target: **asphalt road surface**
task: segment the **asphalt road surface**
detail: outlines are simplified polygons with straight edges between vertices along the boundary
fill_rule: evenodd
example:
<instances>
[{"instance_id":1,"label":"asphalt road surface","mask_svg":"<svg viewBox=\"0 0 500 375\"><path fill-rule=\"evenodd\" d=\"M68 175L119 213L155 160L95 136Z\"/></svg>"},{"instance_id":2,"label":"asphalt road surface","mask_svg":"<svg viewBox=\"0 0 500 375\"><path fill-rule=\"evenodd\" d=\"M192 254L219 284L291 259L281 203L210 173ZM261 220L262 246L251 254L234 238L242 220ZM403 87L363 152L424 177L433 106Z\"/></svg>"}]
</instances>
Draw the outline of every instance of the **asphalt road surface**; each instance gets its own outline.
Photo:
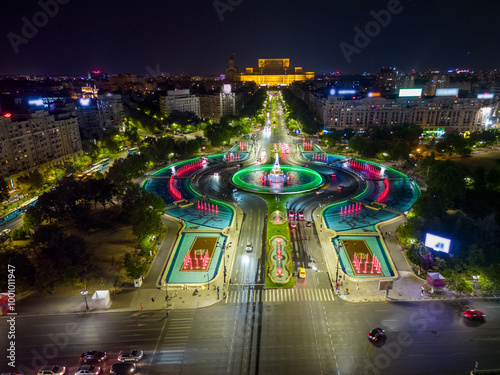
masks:
<instances>
[{"instance_id":1,"label":"asphalt road surface","mask_svg":"<svg viewBox=\"0 0 500 375\"><path fill-rule=\"evenodd\" d=\"M263 301L271 291L258 292L255 299L252 287L244 287L246 300L234 303L222 301L216 305L204 309L172 311L167 319L162 312L106 313L35 317L16 317L16 363L24 367L25 375L34 374L35 369L46 363L67 365L71 375L78 365L81 353L88 350L106 350L109 358L102 366L107 372L121 349L135 347L145 350L145 359L138 363L138 374L282 374L291 373L322 374L465 374L472 369L476 360L482 369L499 367L500 335L500 303L491 301L476 301L473 306L487 314L485 322L469 322L462 317L461 312L472 304L460 301L376 303L347 303L339 299L324 301L320 292L316 301L307 301L304 294L299 294L296 301L286 301L287 295L273 302ZM374 326L386 329L387 339L382 345L371 344L366 335ZM6 354L8 341L3 337L0 350ZM7 320L0 320L2 334L7 332ZM3 357L1 371L9 370Z\"/></svg>"}]
</instances>

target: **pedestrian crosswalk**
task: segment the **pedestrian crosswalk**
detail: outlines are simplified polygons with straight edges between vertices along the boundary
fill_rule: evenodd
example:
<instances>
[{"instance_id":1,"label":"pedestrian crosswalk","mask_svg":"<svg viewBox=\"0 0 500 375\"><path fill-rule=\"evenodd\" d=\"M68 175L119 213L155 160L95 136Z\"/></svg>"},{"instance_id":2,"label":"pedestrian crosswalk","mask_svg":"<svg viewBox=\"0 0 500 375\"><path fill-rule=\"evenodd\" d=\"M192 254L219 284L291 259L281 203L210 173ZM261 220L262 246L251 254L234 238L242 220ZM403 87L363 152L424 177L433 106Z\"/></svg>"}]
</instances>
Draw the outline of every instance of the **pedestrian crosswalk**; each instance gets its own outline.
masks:
<instances>
[{"instance_id":1,"label":"pedestrian crosswalk","mask_svg":"<svg viewBox=\"0 0 500 375\"><path fill-rule=\"evenodd\" d=\"M318 301L316 302L334 301L334 292L330 289L291 289L279 288L281 289L258 290L252 289L229 291L225 303L242 303L265 302L311 302Z\"/></svg>"},{"instance_id":2,"label":"pedestrian crosswalk","mask_svg":"<svg viewBox=\"0 0 500 375\"><path fill-rule=\"evenodd\" d=\"M191 311L189 312L176 312L170 319L168 329L159 349L156 356L156 365L178 365L182 363L183 358L193 321L193 315Z\"/></svg>"}]
</instances>

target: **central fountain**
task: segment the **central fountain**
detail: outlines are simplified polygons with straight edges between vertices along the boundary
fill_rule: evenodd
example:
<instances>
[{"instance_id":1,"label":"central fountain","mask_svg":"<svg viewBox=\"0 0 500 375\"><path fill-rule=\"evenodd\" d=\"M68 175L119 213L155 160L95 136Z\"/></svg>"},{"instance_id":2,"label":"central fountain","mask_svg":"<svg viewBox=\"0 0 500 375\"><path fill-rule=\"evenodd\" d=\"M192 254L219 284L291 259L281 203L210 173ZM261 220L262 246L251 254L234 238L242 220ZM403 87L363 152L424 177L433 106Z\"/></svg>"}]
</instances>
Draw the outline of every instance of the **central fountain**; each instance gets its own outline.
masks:
<instances>
[{"instance_id":1,"label":"central fountain","mask_svg":"<svg viewBox=\"0 0 500 375\"><path fill-rule=\"evenodd\" d=\"M281 169L279 161L279 155L277 152L275 155L275 162L270 172L269 177L270 182L273 183L278 184L283 183L284 178L284 174L282 170Z\"/></svg>"}]
</instances>

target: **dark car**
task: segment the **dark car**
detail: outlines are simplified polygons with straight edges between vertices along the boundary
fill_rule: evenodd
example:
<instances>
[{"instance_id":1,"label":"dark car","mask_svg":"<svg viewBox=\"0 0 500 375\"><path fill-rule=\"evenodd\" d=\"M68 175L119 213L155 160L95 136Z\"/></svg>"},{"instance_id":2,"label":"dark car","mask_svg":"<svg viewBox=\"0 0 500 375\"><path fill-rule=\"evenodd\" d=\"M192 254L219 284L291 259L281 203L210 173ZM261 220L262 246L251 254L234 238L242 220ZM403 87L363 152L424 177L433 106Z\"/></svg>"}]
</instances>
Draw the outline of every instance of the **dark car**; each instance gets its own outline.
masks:
<instances>
[{"instance_id":1,"label":"dark car","mask_svg":"<svg viewBox=\"0 0 500 375\"><path fill-rule=\"evenodd\" d=\"M369 333L368 334L368 338L371 342L375 342L385 337L385 330L384 330L380 328L375 328Z\"/></svg>"},{"instance_id":2,"label":"dark car","mask_svg":"<svg viewBox=\"0 0 500 375\"><path fill-rule=\"evenodd\" d=\"M474 310L472 309L463 312L465 318L472 320L476 320L474 319L480 320L485 318L483 317L487 316L482 312L478 310Z\"/></svg>"},{"instance_id":3,"label":"dark car","mask_svg":"<svg viewBox=\"0 0 500 375\"><path fill-rule=\"evenodd\" d=\"M80 358L81 362L99 362L103 361L107 359L107 353L102 351L98 351L92 350L93 351L88 351L82 354Z\"/></svg>"},{"instance_id":4,"label":"dark car","mask_svg":"<svg viewBox=\"0 0 500 375\"><path fill-rule=\"evenodd\" d=\"M290 232L297 232L297 224L294 222L290 223L289 222Z\"/></svg>"},{"instance_id":5,"label":"dark car","mask_svg":"<svg viewBox=\"0 0 500 375\"><path fill-rule=\"evenodd\" d=\"M307 227L311 227L311 222L309 221L307 221L306 225Z\"/></svg>"},{"instance_id":6,"label":"dark car","mask_svg":"<svg viewBox=\"0 0 500 375\"><path fill-rule=\"evenodd\" d=\"M135 363L125 362L119 362L113 364L110 370L110 374L120 375L131 374L129 373L134 373L136 369L136 365Z\"/></svg>"}]
</instances>

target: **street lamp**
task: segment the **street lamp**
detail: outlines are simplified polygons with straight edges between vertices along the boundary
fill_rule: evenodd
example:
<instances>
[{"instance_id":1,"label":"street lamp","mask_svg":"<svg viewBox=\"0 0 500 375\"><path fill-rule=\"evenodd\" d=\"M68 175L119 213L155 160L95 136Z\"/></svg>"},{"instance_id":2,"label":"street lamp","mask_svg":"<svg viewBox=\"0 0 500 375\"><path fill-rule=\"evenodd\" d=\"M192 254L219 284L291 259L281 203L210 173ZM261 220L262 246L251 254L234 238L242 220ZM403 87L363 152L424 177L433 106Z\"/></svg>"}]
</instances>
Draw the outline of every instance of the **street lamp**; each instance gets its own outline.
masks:
<instances>
[{"instance_id":1,"label":"street lamp","mask_svg":"<svg viewBox=\"0 0 500 375\"><path fill-rule=\"evenodd\" d=\"M339 266L339 257L340 252L337 246L338 245L334 245L336 252L337 258L337 262L336 277L336 281L335 286L337 286L338 282Z\"/></svg>"},{"instance_id":2,"label":"street lamp","mask_svg":"<svg viewBox=\"0 0 500 375\"><path fill-rule=\"evenodd\" d=\"M86 310L89 310L89 307L87 301L88 290L84 290L80 292L83 297L84 295L84 298L86 306Z\"/></svg>"}]
</instances>

